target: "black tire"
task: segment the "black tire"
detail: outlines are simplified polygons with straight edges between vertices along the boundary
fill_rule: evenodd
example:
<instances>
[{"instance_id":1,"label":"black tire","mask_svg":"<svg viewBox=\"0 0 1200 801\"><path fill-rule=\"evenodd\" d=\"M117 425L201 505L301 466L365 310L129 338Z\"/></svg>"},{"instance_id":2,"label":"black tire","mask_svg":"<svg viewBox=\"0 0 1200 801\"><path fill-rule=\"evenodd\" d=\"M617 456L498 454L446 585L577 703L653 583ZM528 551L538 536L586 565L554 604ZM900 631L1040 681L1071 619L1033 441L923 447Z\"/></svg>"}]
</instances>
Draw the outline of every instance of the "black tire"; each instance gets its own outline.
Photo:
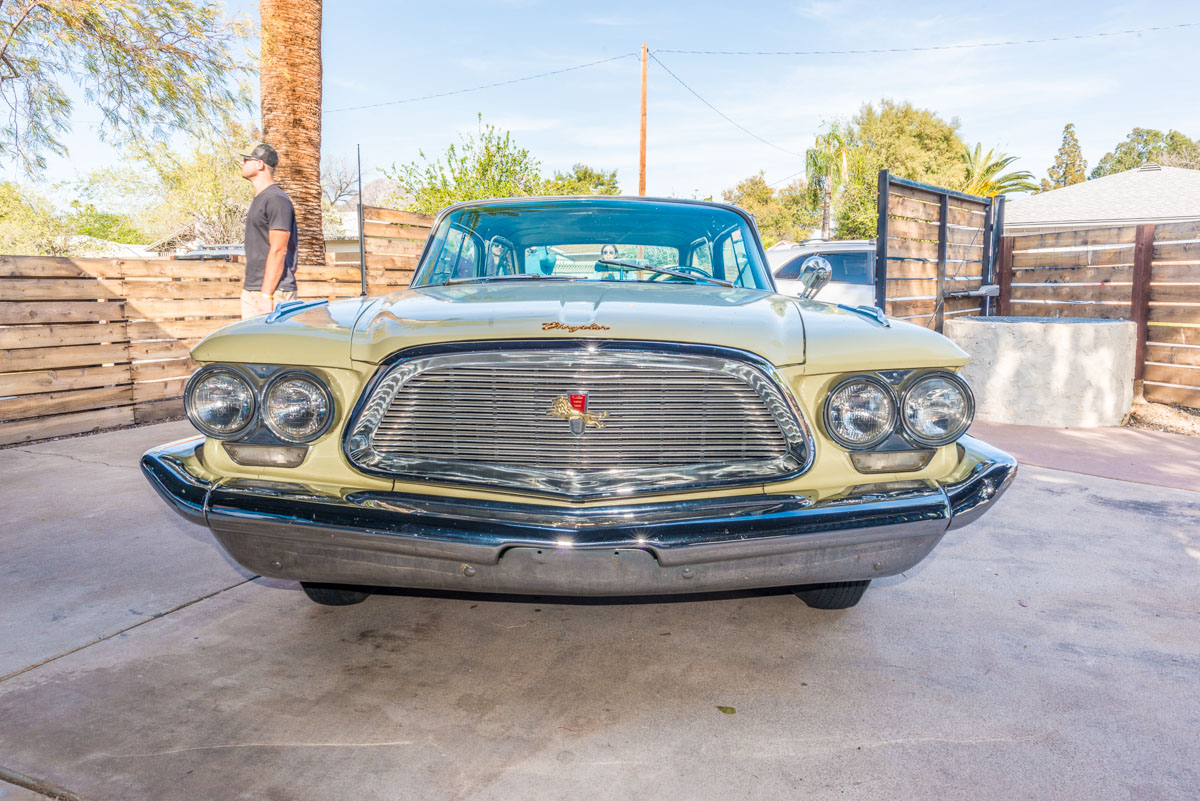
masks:
<instances>
[{"instance_id":1,"label":"black tire","mask_svg":"<svg viewBox=\"0 0 1200 801\"><path fill-rule=\"evenodd\" d=\"M851 608L861 600L871 580L859 580L799 586L793 589L794 594L810 608L825 610L835 610Z\"/></svg>"},{"instance_id":2,"label":"black tire","mask_svg":"<svg viewBox=\"0 0 1200 801\"><path fill-rule=\"evenodd\" d=\"M318 604L332 606L346 606L361 603L368 597L370 593L355 588L342 585L301 582L301 586L310 600Z\"/></svg>"}]
</instances>

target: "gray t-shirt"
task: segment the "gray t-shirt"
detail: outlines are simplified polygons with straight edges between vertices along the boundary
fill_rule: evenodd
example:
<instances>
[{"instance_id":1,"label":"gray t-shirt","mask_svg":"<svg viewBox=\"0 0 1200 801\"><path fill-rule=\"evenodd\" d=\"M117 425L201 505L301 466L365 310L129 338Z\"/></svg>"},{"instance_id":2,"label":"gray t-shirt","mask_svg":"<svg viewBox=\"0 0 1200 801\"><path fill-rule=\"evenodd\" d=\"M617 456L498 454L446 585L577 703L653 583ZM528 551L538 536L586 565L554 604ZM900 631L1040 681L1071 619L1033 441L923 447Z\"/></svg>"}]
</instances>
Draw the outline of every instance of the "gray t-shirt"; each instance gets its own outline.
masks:
<instances>
[{"instance_id":1,"label":"gray t-shirt","mask_svg":"<svg viewBox=\"0 0 1200 801\"><path fill-rule=\"evenodd\" d=\"M261 291L269 246L268 232L273 229L290 231L284 263L284 270L276 289L288 291L296 291L295 269L296 271L298 233L293 205L285 192L276 184L272 184L253 198L247 217L245 233L245 255L246 261L244 290Z\"/></svg>"}]
</instances>

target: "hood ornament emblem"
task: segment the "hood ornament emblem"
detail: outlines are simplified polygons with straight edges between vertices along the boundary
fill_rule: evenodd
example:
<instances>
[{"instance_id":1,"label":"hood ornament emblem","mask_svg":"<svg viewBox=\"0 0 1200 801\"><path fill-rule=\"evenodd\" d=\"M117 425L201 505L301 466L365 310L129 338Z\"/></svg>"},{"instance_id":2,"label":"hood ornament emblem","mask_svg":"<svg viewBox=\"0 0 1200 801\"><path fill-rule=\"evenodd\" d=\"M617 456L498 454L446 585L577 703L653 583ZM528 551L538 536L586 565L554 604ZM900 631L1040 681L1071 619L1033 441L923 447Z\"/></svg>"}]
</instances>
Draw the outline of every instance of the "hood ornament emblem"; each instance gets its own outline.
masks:
<instances>
[{"instance_id":1,"label":"hood ornament emblem","mask_svg":"<svg viewBox=\"0 0 1200 801\"><path fill-rule=\"evenodd\" d=\"M568 395L556 397L546 413L569 422L572 435L582 437L586 428L590 426L598 429L604 427L603 420L608 417L608 412L594 414L587 412L588 400L588 393L572 393Z\"/></svg>"}]
</instances>

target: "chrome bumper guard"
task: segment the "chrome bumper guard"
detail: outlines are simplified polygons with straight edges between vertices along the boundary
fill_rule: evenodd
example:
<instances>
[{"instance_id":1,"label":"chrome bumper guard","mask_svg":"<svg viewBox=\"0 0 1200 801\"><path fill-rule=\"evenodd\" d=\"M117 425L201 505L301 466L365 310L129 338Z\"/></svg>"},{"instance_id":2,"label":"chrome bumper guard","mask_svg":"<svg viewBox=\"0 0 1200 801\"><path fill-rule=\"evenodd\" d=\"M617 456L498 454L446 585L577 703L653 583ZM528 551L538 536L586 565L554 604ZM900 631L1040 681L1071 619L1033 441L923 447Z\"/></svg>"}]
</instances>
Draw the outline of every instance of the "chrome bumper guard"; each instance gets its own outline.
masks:
<instances>
[{"instance_id":1,"label":"chrome bumper guard","mask_svg":"<svg viewBox=\"0 0 1200 801\"><path fill-rule=\"evenodd\" d=\"M319 493L301 484L244 480L207 482L190 471L186 462L203 440L198 437L155 448L143 455L142 468L152 486L184 518L209 527L229 554L247 569L269 577L331 583L532 594L609 595L686 593L878 578L906 571L926 556L946 532L975 520L1004 492L1017 471L1012 456L965 436L959 443L981 461L967 478L955 484L920 482L920 486L880 491L870 483L843 497L815 503L800 495L752 495L606 507L572 508L372 491L348 491L339 495Z\"/></svg>"}]
</instances>

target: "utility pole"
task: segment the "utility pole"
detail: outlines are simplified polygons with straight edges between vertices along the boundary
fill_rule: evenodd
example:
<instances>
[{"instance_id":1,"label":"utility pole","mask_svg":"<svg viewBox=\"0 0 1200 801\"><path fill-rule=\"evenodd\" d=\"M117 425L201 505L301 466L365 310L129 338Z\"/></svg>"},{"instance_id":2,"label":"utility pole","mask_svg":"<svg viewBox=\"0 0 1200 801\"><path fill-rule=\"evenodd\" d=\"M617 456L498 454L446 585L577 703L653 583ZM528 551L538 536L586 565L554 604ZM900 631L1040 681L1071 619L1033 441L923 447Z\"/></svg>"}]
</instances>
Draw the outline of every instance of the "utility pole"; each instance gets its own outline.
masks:
<instances>
[{"instance_id":1,"label":"utility pole","mask_svg":"<svg viewBox=\"0 0 1200 801\"><path fill-rule=\"evenodd\" d=\"M367 296L367 270L364 233L364 214L361 173L361 144L356 145L357 161L358 207L358 223L360 262L361 296Z\"/></svg>"},{"instance_id":2,"label":"utility pole","mask_svg":"<svg viewBox=\"0 0 1200 801\"><path fill-rule=\"evenodd\" d=\"M640 155L639 196L646 196L646 150L647 128L647 61L648 55L647 44L643 43L641 47L641 107L640 130Z\"/></svg>"}]
</instances>

